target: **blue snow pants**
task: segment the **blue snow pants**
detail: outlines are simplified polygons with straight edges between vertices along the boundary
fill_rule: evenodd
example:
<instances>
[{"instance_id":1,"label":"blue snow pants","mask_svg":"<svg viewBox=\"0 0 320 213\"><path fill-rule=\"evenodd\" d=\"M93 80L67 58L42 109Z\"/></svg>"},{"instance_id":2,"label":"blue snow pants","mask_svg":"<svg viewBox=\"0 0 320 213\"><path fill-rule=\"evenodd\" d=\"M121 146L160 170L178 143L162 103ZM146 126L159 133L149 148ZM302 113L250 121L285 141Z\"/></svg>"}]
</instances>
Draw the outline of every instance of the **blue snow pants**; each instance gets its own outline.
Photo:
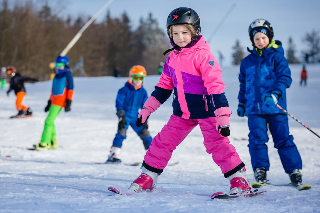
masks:
<instances>
[{"instance_id":1,"label":"blue snow pants","mask_svg":"<svg viewBox=\"0 0 320 213\"><path fill-rule=\"evenodd\" d=\"M270 166L267 143L269 139L267 133L267 123L269 123L269 129L273 139L274 146L278 151L279 156L284 169L286 173L292 172L295 169L302 169L302 160L298 150L296 146L293 141L293 136L289 134L288 118L287 115L278 114L268 115L251 115L251 113L248 117L248 124L250 132L249 135L249 152L251 156L251 161L254 172L256 168L265 167L268 172Z\"/></svg>"},{"instance_id":2,"label":"blue snow pants","mask_svg":"<svg viewBox=\"0 0 320 213\"><path fill-rule=\"evenodd\" d=\"M129 124L141 139L143 142L143 143L145 150L148 150L149 146L151 145L152 139L149 132L145 127L145 125L140 126L142 127L137 127L136 124L136 119L138 118L131 118L126 116L125 118L127 122L127 123L123 129L119 129L119 127L118 126L118 131L113 141L113 145L112 146L120 147L121 149L124 140L126 139L126 133L129 126Z\"/></svg>"}]
</instances>

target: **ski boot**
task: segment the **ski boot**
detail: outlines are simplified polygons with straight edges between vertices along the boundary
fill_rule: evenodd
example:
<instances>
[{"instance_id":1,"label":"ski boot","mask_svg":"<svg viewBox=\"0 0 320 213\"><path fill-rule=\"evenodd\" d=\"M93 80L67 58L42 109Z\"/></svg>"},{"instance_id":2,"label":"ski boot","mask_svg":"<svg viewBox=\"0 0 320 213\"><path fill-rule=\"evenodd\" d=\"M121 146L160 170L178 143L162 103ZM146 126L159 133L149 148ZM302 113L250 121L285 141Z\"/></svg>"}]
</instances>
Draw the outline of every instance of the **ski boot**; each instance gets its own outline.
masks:
<instances>
[{"instance_id":1,"label":"ski boot","mask_svg":"<svg viewBox=\"0 0 320 213\"><path fill-rule=\"evenodd\" d=\"M148 190L152 190L155 188L159 174L152 172L148 170L144 167L142 167L142 172L140 176L135 180L133 182L128 189L127 192L140 192Z\"/></svg>"},{"instance_id":2,"label":"ski boot","mask_svg":"<svg viewBox=\"0 0 320 213\"><path fill-rule=\"evenodd\" d=\"M265 185L267 182L267 172L265 168L263 167L259 167L261 168L257 168L254 172L254 175L256 182L262 184L260 185Z\"/></svg>"},{"instance_id":3,"label":"ski boot","mask_svg":"<svg viewBox=\"0 0 320 213\"><path fill-rule=\"evenodd\" d=\"M51 142L51 149L55 149L58 148L57 139L58 138L54 137Z\"/></svg>"},{"instance_id":4,"label":"ski boot","mask_svg":"<svg viewBox=\"0 0 320 213\"><path fill-rule=\"evenodd\" d=\"M291 182L292 186L293 186L299 190L299 191L303 190L307 190L311 189L311 185L304 185L302 182L302 175L300 171L301 170L296 169L294 170L293 171L289 173L289 175Z\"/></svg>"},{"instance_id":5,"label":"ski boot","mask_svg":"<svg viewBox=\"0 0 320 213\"><path fill-rule=\"evenodd\" d=\"M34 147L34 149L39 150L44 150L51 149L52 146L50 142L49 144L42 142L38 143L40 144L35 144Z\"/></svg>"},{"instance_id":6,"label":"ski boot","mask_svg":"<svg viewBox=\"0 0 320 213\"><path fill-rule=\"evenodd\" d=\"M244 167L238 171L234 174L228 177L228 180L230 180L230 190L229 195L236 195L250 193L252 192L252 189L249 182L248 183L246 172L246 168Z\"/></svg>"},{"instance_id":7,"label":"ski boot","mask_svg":"<svg viewBox=\"0 0 320 213\"><path fill-rule=\"evenodd\" d=\"M110 153L106 162L106 163L111 164L118 164L122 162L120 158L118 158L119 153L120 155L121 149L122 148L118 147L112 146L110 152Z\"/></svg>"},{"instance_id":8,"label":"ski boot","mask_svg":"<svg viewBox=\"0 0 320 213\"><path fill-rule=\"evenodd\" d=\"M289 173L289 175L292 185L296 187L300 185L302 185L302 176L301 172L297 169L293 170L293 171Z\"/></svg>"},{"instance_id":9,"label":"ski boot","mask_svg":"<svg viewBox=\"0 0 320 213\"><path fill-rule=\"evenodd\" d=\"M26 114L24 115L31 116L32 115L32 111L31 108L28 108L24 113Z\"/></svg>"}]
</instances>

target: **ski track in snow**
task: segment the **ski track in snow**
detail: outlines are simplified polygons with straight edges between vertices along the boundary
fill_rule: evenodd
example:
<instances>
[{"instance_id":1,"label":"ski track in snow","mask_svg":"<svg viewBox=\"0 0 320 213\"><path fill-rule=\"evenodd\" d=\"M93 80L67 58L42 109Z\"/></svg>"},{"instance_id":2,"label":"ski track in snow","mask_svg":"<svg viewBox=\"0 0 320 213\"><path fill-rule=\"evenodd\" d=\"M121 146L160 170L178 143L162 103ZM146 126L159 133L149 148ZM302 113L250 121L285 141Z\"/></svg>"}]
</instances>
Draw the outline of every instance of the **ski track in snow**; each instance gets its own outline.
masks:
<instances>
[{"instance_id":1,"label":"ski track in snow","mask_svg":"<svg viewBox=\"0 0 320 213\"><path fill-rule=\"evenodd\" d=\"M117 126L117 118L115 114L115 99L118 89L123 86L127 78L100 77L84 78L75 77L75 93L70 113L61 112L56 121L59 149L44 151L28 151L27 148L40 141L46 115L43 111L50 94L51 85L50 81L33 84L26 84L27 95L23 103L32 107L34 114L33 118L19 119L8 119L15 114L15 95L11 92L10 97L6 97L6 90L0 90L0 149L1 153L0 166L0 212L133 212L252 212L302 212L320 212L320 139L289 117L290 131L303 159L303 183L313 185L310 191L299 191L291 187L270 185L264 188L267 192L262 195L250 198L246 197L230 200L211 200L210 196L216 191L229 192L229 183L204 149L200 128L196 127L175 151L170 162L180 162L176 165L167 167L158 180L158 188L152 192L145 192L128 196L111 196L106 187L112 186L121 190L127 189L131 182L142 172L138 166L95 164L106 160ZM291 88L287 90L288 104L288 111L318 134L320 134L320 116L318 112L320 104L320 65L307 65L308 79L308 87L299 87L299 79L302 65L291 65L293 82ZM226 93L232 111L230 140L246 165L250 182L254 180L247 146L248 130L246 118L240 118L236 115L238 90L239 86L237 78L239 66L223 68L223 79L226 84ZM130 128L120 155L125 164L142 161L145 153L142 142ZM286 184L290 182L282 167L277 151L270 140L268 144L271 167L267 177L273 185ZM152 137L156 135L167 121L172 113L172 97L150 117L149 127ZM145 87L150 95L160 76L146 76Z\"/></svg>"}]
</instances>

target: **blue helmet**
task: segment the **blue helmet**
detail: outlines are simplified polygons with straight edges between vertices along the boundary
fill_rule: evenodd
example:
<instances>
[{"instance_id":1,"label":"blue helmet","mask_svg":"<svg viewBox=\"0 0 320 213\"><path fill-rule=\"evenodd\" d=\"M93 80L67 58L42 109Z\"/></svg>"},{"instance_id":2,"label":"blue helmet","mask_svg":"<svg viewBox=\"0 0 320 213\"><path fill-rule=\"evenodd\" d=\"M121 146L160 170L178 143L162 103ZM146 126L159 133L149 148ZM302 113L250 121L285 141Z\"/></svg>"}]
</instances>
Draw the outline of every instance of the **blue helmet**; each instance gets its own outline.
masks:
<instances>
[{"instance_id":1,"label":"blue helmet","mask_svg":"<svg viewBox=\"0 0 320 213\"><path fill-rule=\"evenodd\" d=\"M56 62L56 72L57 74L65 72L69 69L68 64L69 66L69 60L67 56L58 56L56 59L55 64ZM60 70L58 66L62 66L58 64L63 63L65 65L63 69L60 68Z\"/></svg>"},{"instance_id":2,"label":"blue helmet","mask_svg":"<svg viewBox=\"0 0 320 213\"><path fill-rule=\"evenodd\" d=\"M55 62L58 63L66 63L64 64L69 65L69 60L67 56L59 56L57 57Z\"/></svg>"}]
</instances>

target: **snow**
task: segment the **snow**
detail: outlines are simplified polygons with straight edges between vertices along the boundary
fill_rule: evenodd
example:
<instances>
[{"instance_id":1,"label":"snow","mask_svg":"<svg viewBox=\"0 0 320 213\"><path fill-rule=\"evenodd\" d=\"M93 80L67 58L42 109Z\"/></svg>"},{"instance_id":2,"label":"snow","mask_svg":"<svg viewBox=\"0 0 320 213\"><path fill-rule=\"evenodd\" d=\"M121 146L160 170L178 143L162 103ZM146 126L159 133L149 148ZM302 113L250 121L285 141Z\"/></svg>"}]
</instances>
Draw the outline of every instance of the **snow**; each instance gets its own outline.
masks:
<instances>
[{"instance_id":1,"label":"snow","mask_svg":"<svg viewBox=\"0 0 320 213\"><path fill-rule=\"evenodd\" d=\"M273 185L264 188L267 192L260 196L249 198L244 197L230 201L209 199L212 193L219 191L228 192L230 183L223 177L219 168L205 151L202 135L199 128L195 128L185 140L174 152L170 163L179 162L176 166L168 166L158 180L158 188L151 193L145 192L128 196L111 196L106 187L112 186L122 190L127 189L132 181L142 172L138 166L95 164L105 162L117 128L117 118L115 114L115 99L118 89L123 86L127 78L97 77L93 78L75 78L75 94L70 113L61 112L56 121L59 149L46 151L29 151L25 149L40 141L46 114L43 110L49 97L51 86L50 81L33 84L26 84L27 94L24 103L32 107L35 117L24 119L7 119L15 113L15 97L12 92L8 99L4 89L0 93L0 148L1 152L0 167L0 212L234 212L296 212L320 212L320 139L289 117L290 131L303 159L303 183L313 185L310 191L299 191L291 187L279 186L290 182L281 165L277 150L273 148L272 141L268 142L271 167L267 177ZM318 112L320 104L320 64L307 66L309 78L307 87L299 87L299 79L302 65L291 65L293 82L288 92L288 111L318 134L320 134L320 113ZM226 94L233 112L231 119L231 132L230 141L236 148L247 168L250 182L254 180L246 140L237 140L248 137L247 119L236 116L237 104L237 95L239 86L237 78L239 67L223 67L223 78L226 84ZM145 153L142 143L133 130L129 129L127 138L124 142L121 157L125 163L141 162ZM167 121L172 112L171 98L150 117L149 127L152 137L156 135ZM150 95L160 76L146 76L145 87Z\"/></svg>"}]
</instances>

